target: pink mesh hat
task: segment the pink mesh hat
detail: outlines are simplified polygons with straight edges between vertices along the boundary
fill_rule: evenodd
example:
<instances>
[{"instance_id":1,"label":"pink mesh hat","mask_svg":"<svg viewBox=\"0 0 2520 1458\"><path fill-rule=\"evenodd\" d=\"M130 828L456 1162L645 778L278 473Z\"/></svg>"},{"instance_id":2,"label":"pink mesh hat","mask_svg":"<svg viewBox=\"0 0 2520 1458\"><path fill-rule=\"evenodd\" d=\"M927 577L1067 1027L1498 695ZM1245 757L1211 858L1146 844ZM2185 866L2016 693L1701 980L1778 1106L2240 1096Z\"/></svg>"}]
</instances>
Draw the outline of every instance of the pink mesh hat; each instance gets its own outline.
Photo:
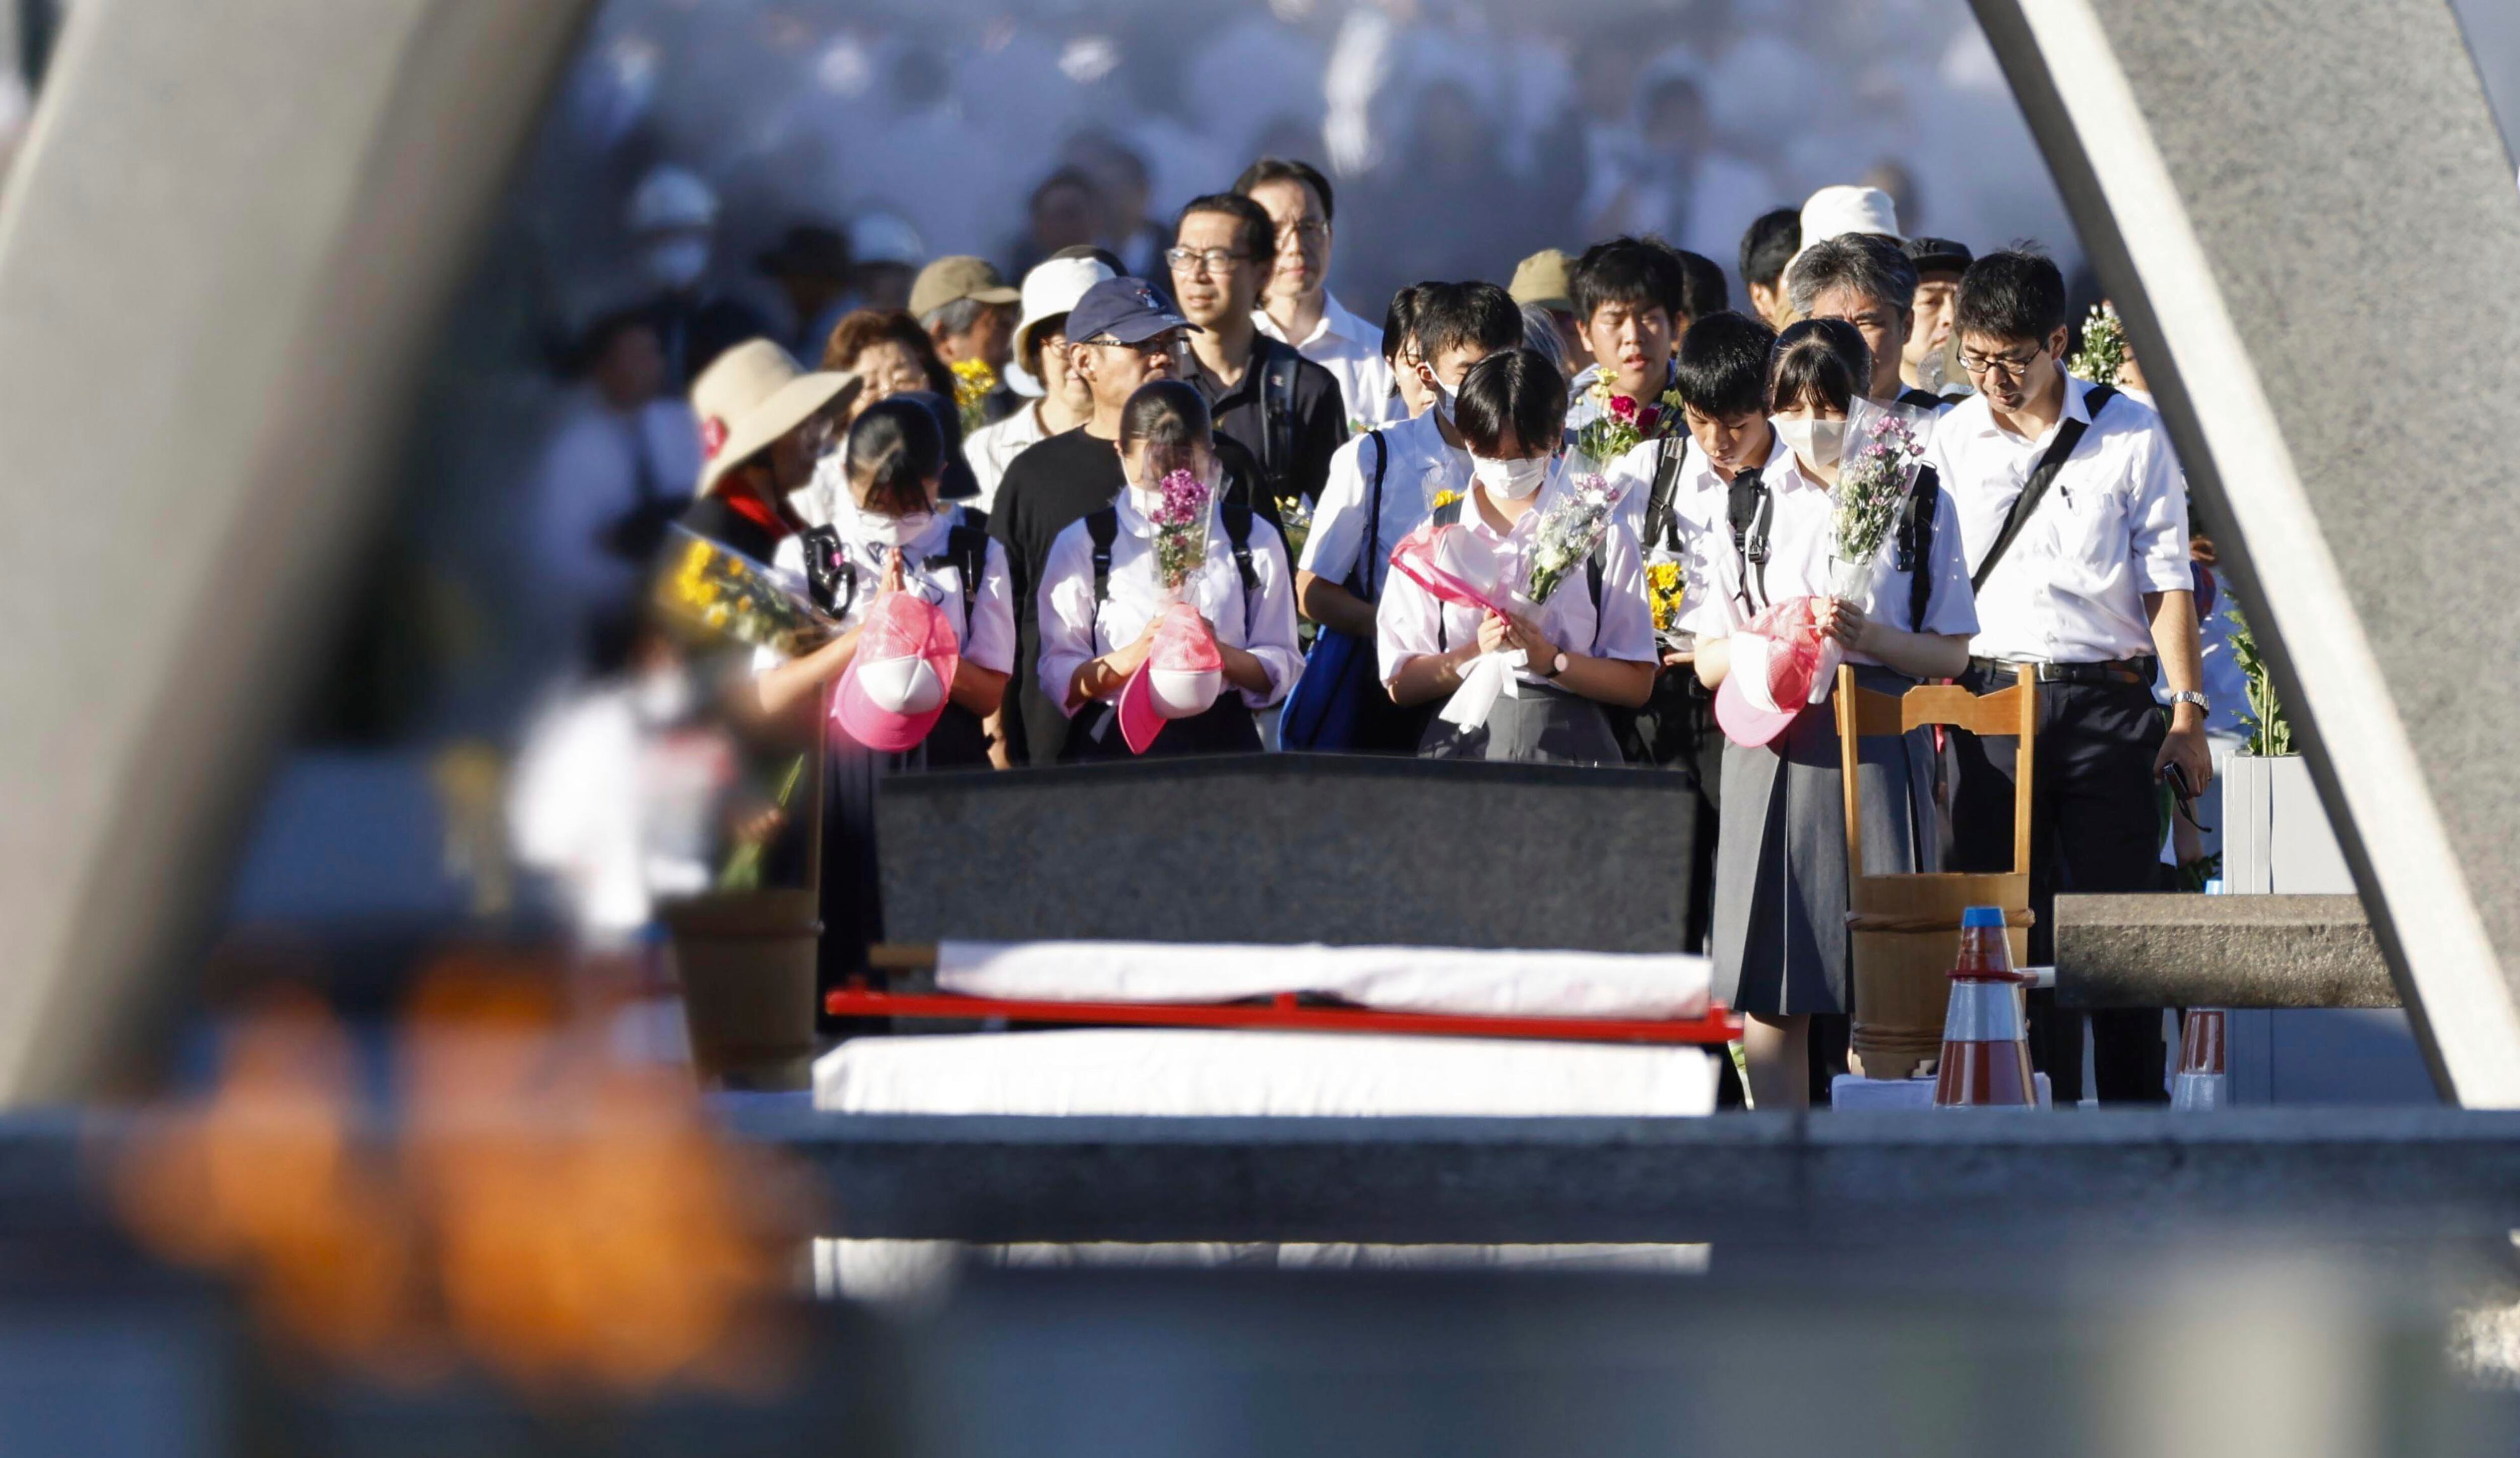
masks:
<instances>
[{"instance_id":1,"label":"pink mesh hat","mask_svg":"<svg viewBox=\"0 0 2520 1458\"><path fill-rule=\"evenodd\" d=\"M847 738L871 750L891 752L908 751L925 738L941 714L959 665L959 646L953 629L939 608L911 593L891 592L879 596L869 610L850 667L844 672L834 699L833 718Z\"/></svg>"},{"instance_id":2,"label":"pink mesh hat","mask_svg":"<svg viewBox=\"0 0 2520 1458\"><path fill-rule=\"evenodd\" d=\"M1144 754L1168 720L1197 716L1211 708L1223 689L1222 655L1195 610L1188 604L1173 604L1160 619L1148 660L1124 686L1117 707L1121 731L1132 752Z\"/></svg>"},{"instance_id":3,"label":"pink mesh hat","mask_svg":"<svg viewBox=\"0 0 2520 1458\"><path fill-rule=\"evenodd\" d=\"M1838 644L1822 636L1814 617L1819 599L1800 597L1774 604L1730 638L1731 668L1715 699L1716 719L1731 740L1745 747L1765 746L1780 734L1816 696L1824 694L1841 659Z\"/></svg>"}]
</instances>

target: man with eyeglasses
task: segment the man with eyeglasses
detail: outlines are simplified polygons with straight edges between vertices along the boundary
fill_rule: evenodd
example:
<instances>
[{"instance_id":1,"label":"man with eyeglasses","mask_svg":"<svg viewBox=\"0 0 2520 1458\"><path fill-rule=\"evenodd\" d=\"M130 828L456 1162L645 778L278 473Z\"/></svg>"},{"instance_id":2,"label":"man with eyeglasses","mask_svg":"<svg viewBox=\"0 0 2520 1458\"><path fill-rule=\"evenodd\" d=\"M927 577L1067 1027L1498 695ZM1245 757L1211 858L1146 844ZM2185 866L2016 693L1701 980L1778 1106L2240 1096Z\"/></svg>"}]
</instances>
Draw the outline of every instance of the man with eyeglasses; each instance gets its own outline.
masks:
<instances>
[{"instance_id":1,"label":"man with eyeglasses","mask_svg":"<svg viewBox=\"0 0 2520 1458\"><path fill-rule=\"evenodd\" d=\"M1792 309L1799 318L1839 319L1855 326L1871 351L1873 375L1864 393L1873 401L1936 413L1948 404L1938 394L1906 387L1902 372L1914 320L1914 300L1919 285L1918 270L1899 242L1877 233L1847 233L1813 245L1794 259L1785 279Z\"/></svg>"},{"instance_id":2,"label":"man with eyeglasses","mask_svg":"<svg viewBox=\"0 0 2520 1458\"><path fill-rule=\"evenodd\" d=\"M1112 505L1126 484L1117 447L1121 415L1131 394L1149 381L1184 378L1190 361L1189 341L1200 328L1172 310L1146 280L1125 276L1098 281L1084 292L1066 317L1068 368L1090 387L1093 411L1084 424L1030 446L1009 464L997 491L988 531L1006 547L1018 629L1018 659L1013 677L1021 697L1011 696L1005 711L1010 753L1017 763L1055 764L1063 746L1068 716L1039 690L1033 668L1039 651L1035 594L1043 565L1059 533L1076 521ZM1247 503L1258 467L1240 447L1220 433L1214 445L1227 478L1226 500Z\"/></svg>"},{"instance_id":3,"label":"man with eyeglasses","mask_svg":"<svg viewBox=\"0 0 2520 1458\"><path fill-rule=\"evenodd\" d=\"M2158 415L2137 399L2066 376L2068 307L2062 275L2048 257L2014 251L1980 258L1963 274L1956 309L1961 364L1979 392L1943 416L1930 455L1953 501L1978 599L1968 687L1985 694L2033 677L2041 700L2033 791L2031 961L2052 963L2054 894L2158 890L2162 780L2201 796L2214 776L2203 728L2210 706L2202 692L2184 479ZM1955 735L1954 870L1987 872L2012 869L2015 740ZM2165 1051L2158 1010L2092 1013L2096 1091L2102 1102L2163 1102ZM2082 1090L2082 1016L2056 1008L2052 993L2032 991L2029 1011L2034 1065L2049 1074L2062 1105ZM2167 726L2153 694L2157 675L2173 693Z\"/></svg>"},{"instance_id":4,"label":"man with eyeglasses","mask_svg":"<svg viewBox=\"0 0 2520 1458\"><path fill-rule=\"evenodd\" d=\"M1262 334L1255 323L1255 304L1276 253L1276 232L1268 214L1251 198L1216 193L1191 201L1177 222L1174 247L1166 253L1174 296L1195 332L1182 376L1200 388L1209 403L1217 435L1238 441L1258 461L1262 489L1249 504L1262 516L1278 524L1318 499L1332 456L1348 436L1338 381L1286 343Z\"/></svg>"},{"instance_id":5,"label":"man with eyeglasses","mask_svg":"<svg viewBox=\"0 0 2520 1458\"><path fill-rule=\"evenodd\" d=\"M1334 195L1329 181L1317 169L1304 161L1268 158L1252 163L1238 180L1233 191L1257 203L1272 220L1276 233L1274 267L1265 279L1257 327L1268 337L1293 345L1304 357L1326 368L1338 383L1349 431L1358 433L1407 417L1395 391L1395 377L1380 349L1381 329L1343 306L1326 287L1333 247Z\"/></svg>"}]
</instances>

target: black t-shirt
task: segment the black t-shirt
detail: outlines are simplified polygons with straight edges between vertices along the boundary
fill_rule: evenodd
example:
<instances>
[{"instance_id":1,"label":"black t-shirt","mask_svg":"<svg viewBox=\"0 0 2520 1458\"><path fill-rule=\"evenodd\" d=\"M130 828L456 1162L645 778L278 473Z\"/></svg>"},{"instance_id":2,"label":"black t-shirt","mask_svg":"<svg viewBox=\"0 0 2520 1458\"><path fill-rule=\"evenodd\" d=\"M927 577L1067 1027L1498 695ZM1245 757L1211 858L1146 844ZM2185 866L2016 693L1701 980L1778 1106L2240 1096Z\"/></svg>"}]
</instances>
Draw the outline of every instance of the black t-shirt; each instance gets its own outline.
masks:
<instances>
[{"instance_id":1,"label":"black t-shirt","mask_svg":"<svg viewBox=\"0 0 2520 1458\"><path fill-rule=\"evenodd\" d=\"M1006 547L1018 637L1015 694L1009 698L1004 721L1012 761L1056 764L1064 746L1067 719L1058 704L1040 691L1036 669L1039 643L1037 615L1040 575L1055 541L1067 526L1113 504L1126 484L1115 443L1092 435L1081 427L1040 441L1017 455L1007 468L989 513L989 533ZM1221 435L1214 442L1227 481L1224 497L1229 504L1251 506L1250 482L1258 477L1256 462L1235 440Z\"/></svg>"},{"instance_id":2,"label":"black t-shirt","mask_svg":"<svg viewBox=\"0 0 2520 1458\"><path fill-rule=\"evenodd\" d=\"M1277 498L1289 496L1316 502L1327 479L1331 458L1348 437L1347 413L1336 378L1284 342L1260 335L1252 360L1236 387L1229 390L1194 360L1189 375L1209 400L1217 433L1240 444L1261 465L1270 487L1249 503L1257 513L1278 524ZM1273 367L1293 370L1289 416L1272 441L1265 409L1265 378Z\"/></svg>"}]
</instances>

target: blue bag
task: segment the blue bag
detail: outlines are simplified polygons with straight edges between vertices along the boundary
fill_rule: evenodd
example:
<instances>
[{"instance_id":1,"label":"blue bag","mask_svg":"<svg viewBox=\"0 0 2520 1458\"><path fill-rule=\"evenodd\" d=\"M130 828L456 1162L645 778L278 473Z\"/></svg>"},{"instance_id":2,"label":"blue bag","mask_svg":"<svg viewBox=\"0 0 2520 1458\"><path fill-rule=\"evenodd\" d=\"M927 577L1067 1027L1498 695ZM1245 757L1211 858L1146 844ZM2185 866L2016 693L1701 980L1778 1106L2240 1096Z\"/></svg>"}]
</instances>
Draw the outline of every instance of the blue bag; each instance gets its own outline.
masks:
<instances>
[{"instance_id":1,"label":"blue bag","mask_svg":"<svg viewBox=\"0 0 2520 1458\"><path fill-rule=\"evenodd\" d=\"M1366 695L1382 696L1385 692L1378 675L1376 644L1324 626L1318 633L1298 679L1281 707L1280 744L1286 751L1337 752L1358 749L1359 726ZM1388 451L1381 431L1370 433L1376 458L1369 497L1366 541L1343 586L1363 600L1372 600L1366 584L1378 552L1380 503Z\"/></svg>"}]
</instances>

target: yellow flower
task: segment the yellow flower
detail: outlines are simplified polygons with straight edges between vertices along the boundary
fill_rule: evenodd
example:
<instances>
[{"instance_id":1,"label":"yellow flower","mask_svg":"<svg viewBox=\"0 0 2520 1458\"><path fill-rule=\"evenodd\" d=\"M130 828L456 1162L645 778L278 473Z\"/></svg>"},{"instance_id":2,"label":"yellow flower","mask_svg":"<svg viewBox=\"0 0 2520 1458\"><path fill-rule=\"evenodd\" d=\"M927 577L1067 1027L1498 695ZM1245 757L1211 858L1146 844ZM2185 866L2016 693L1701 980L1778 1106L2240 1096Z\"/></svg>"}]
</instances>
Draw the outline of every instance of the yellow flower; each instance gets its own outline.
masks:
<instances>
[{"instance_id":1,"label":"yellow flower","mask_svg":"<svg viewBox=\"0 0 2520 1458\"><path fill-rule=\"evenodd\" d=\"M1448 489L1439 490L1433 499L1431 509L1439 511L1460 501L1462 495L1459 490Z\"/></svg>"},{"instance_id":2,"label":"yellow flower","mask_svg":"<svg viewBox=\"0 0 2520 1458\"><path fill-rule=\"evenodd\" d=\"M1666 632L1675 630L1686 590L1681 567L1679 563L1663 562L1646 565L1645 571L1649 601L1656 630Z\"/></svg>"}]
</instances>

